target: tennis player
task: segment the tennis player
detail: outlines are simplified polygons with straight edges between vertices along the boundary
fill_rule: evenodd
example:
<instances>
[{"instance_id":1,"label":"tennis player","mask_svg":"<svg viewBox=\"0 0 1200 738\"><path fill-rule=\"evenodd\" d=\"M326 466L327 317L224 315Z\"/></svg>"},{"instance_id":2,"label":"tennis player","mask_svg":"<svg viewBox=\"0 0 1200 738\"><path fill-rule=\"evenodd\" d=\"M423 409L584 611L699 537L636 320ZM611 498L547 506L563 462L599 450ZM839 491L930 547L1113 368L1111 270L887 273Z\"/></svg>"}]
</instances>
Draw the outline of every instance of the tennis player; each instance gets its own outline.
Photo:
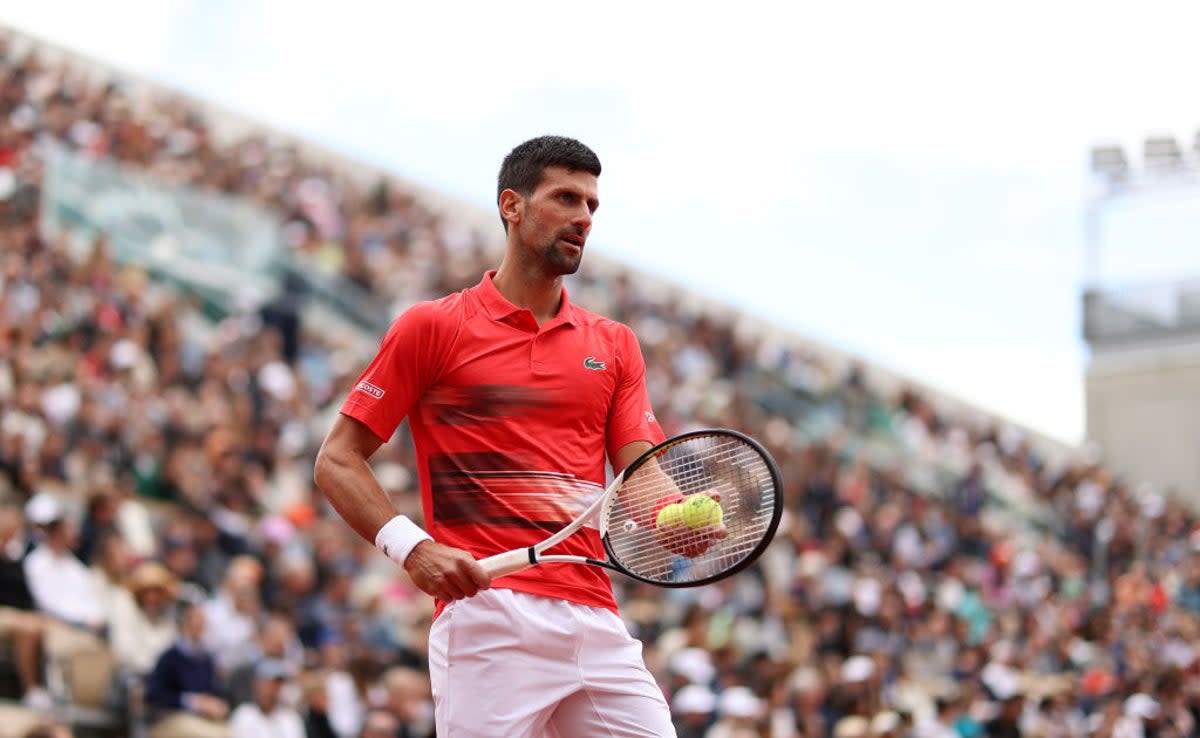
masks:
<instances>
[{"instance_id":1,"label":"tennis player","mask_svg":"<svg viewBox=\"0 0 1200 738\"><path fill-rule=\"evenodd\" d=\"M640 643L630 637L619 616L608 576L598 567L548 563L490 581L476 559L534 544L572 520L603 490L606 460L619 471L665 437L651 409L644 381L645 365L636 337L628 327L582 309L570 302L562 278L577 271L599 202L597 182L602 167L595 153L577 140L548 135L519 144L504 160L498 178L498 208L507 235L503 262L475 286L439 300L416 304L397 318L346 400L316 459L316 482L347 524L407 570L416 585L437 600L429 653L437 734L443 738L545 736L568 738L675 735L663 695L643 663ZM416 448L425 530L395 512L367 462L407 416ZM585 528L558 547L558 552L602 558L604 549L594 528Z\"/></svg>"}]
</instances>

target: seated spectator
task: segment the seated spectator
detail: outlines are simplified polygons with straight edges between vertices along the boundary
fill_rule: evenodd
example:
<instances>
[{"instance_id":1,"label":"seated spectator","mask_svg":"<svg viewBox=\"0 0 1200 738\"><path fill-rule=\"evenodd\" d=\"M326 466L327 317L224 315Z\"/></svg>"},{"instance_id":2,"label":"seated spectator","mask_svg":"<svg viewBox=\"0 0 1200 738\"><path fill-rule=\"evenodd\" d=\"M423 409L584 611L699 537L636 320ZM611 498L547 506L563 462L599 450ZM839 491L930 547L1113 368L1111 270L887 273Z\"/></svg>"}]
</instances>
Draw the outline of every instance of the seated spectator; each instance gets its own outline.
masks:
<instances>
[{"instance_id":1,"label":"seated spectator","mask_svg":"<svg viewBox=\"0 0 1200 738\"><path fill-rule=\"evenodd\" d=\"M324 583L319 592L311 597L304 605L299 635L306 646L313 647L320 635L331 630L345 633L356 614L351 607L350 598L355 576L360 570L349 557L338 557L330 566Z\"/></svg>"},{"instance_id":2,"label":"seated spectator","mask_svg":"<svg viewBox=\"0 0 1200 738\"><path fill-rule=\"evenodd\" d=\"M91 573L71 551L76 528L59 501L48 494L37 494L26 506L26 516L41 531L40 542L24 559L24 569L33 599L39 610L86 633L97 637L104 632L106 616L97 593Z\"/></svg>"},{"instance_id":3,"label":"seated spectator","mask_svg":"<svg viewBox=\"0 0 1200 738\"><path fill-rule=\"evenodd\" d=\"M291 673L290 667L284 662L273 659L264 659L255 666L254 699L238 706L233 712L230 719L230 738L305 738L305 727L300 715L293 709L281 703L280 695Z\"/></svg>"},{"instance_id":4,"label":"seated spectator","mask_svg":"<svg viewBox=\"0 0 1200 738\"><path fill-rule=\"evenodd\" d=\"M348 667L348 653L344 635L336 631L328 631L320 637L319 644L321 666L325 674L325 685L328 706L327 713L331 724L339 738L354 738L362 728L366 701Z\"/></svg>"},{"instance_id":5,"label":"seated spectator","mask_svg":"<svg viewBox=\"0 0 1200 738\"><path fill-rule=\"evenodd\" d=\"M271 615L264 623L258 634L258 639L248 660L233 671L228 680L228 691L232 703L237 705L254 700L257 666L264 659L282 662L295 673L303 664L303 650L296 637L294 629L287 618L277 615Z\"/></svg>"},{"instance_id":6,"label":"seated spectator","mask_svg":"<svg viewBox=\"0 0 1200 738\"><path fill-rule=\"evenodd\" d=\"M81 525L76 554L86 564L94 564L93 560L99 553L101 541L107 536L118 532L116 523L118 508L118 498L105 490L89 496L83 521Z\"/></svg>"},{"instance_id":7,"label":"seated spectator","mask_svg":"<svg viewBox=\"0 0 1200 738\"><path fill-rule=\"evenodd\" d=\"M718 720L705 734L705 738L732 738L744 729L755 729L763 717L763 701L749 689L743 686L731 686L722 691L717 700L717 710Z\"/></svg>"},{"instance_id":8,"label":"seated spectator","mask_svg":"<svg viewBox=\"0 0 1200 738\"><path fill-rule=\"evenodd\" d=\"M24 569L27 582L37 609L52 619L44 640L47 658L53 668L62 674L69 695L63 695L75 703L94 707L102 704L111 683L112 656L103 638L107 625L107 614L104 610L91 573L72 553L76 529L60 502L49 494L41 493L32 497L26 507L27 518L40 529L41 541L24 559Z\"/></svg>"},{"instance_id":9,"label":"seated spectator","mask_svg":"<svg viewBox=\"0 0 1200 738\"><path fill-rule=\"evenodd\" d=\"M239 556L233 560L225 573L220 588L204 606L207 626L203 637L206 648L213 653L221 678L227 678L238 666L253 659L259 619L262 615L260 591L264 571L260 562L249 556Z\"/></svg>"},{"instance_id":10,"label":"seated spectator","mask_svg":"<svg viewBox=\"0 0 1200 738\"><path fill-rule=\"evenodd\" d=\"M179 640L161 655L146 680L145 698L149 709L163 716L155 722L150 732L151 738L224 738L228 736L228 725L224 722L229 712L228 704L219 696L214 659L201 643L206 623L203 609L195 603L184 601L179 608Z\"/></svg>"},{"instance_id":11,"label":"seated spectator","mask_svg":"<svg viewBox=\"0 0 1200 738\"><path fill-rule=\"evenodd\" d=\"M429 676L413 669L402 667L395 667L384 673L382 682L386 690L386 708L398 721L398 738L430 738L433 734L434 721L432 696Z\"/></svg>"},{"instance_id":12,"label":"seated spectator","mask_svg":"<svg viewBox=\"0 0 1200 738\"><path fill-rule=\"evenodd\" d=\"M110 641L118 668L127 673L144 676L152 670L159 656L171 647L177 636L176 620L173 609L178 589L177 579L161 564L156 562L143 562L134 569L127 582L130 596L120 600L110 618Z\"/></svg>"},{"instance_id":13,"label":"seated spectator","mask_svg":"<svg viewBox=\"0 0 1200 738\"><path fill-rule=\"evenodd\" d=\"M23 563L28 545L22 530L23 520L20 512L12 506L0 507L0 639L11 640L13 661L22 690L22 699L26 706L36 709L48 709L52 701L44 686L41 658L46 622L44 618L33 610L34 604L27 585Z\"/></svg>"},{"instance_id":14,"label":"seated spectator","mask_svg":"<svg viewBox=\"0 0 1200 738\"><path fill-rule=\"evenodd\" d=\"M90 568L93 579L93 590L98 598L104 612L106 627L110 623L113 614L122 602L129 600L130 596L125 581L134 564L134 560L128 546L115 530L110 530L99 535L94 547L95 555Z\"/></svg>"},{"instance_id":15,"label":"seated spectator","mask_svg":"<svg viewBox=\"0 0 1200 738\"><path fill-rule=\"evenodd\" d=\"M199 569L199 555L197 545L184 521L180 520L169 524L162 542L163 565L179 580L182 590L190 591L195 597L205 597L210 593L201 576Z\"/></svg>"},{"instance_id":16,"label":"seated spectator","mask_svg":"<svg viewBox=\"0 0 1200 738\"><path fill-rule=\"evenodd\" d=\"M330 722L328 712L328 691L326 687L325 674L318 672L310 672L305 675L302 694L305 706L304 724L307 738L337 738L337 734Z\"/></svg>"},{"instance_id":17,"label":"seated spectator","mask_svg":"<svg viewBox=\"0 0 1200 738\"><path fill-rule=\"evenodd\" d=\"M716 696L706 685L688 684L674 694L671 703L671 709L673 716L673 723L677 733L677 738L703 738L713 723L717 703Z\"/></svg>"}]
</instances>

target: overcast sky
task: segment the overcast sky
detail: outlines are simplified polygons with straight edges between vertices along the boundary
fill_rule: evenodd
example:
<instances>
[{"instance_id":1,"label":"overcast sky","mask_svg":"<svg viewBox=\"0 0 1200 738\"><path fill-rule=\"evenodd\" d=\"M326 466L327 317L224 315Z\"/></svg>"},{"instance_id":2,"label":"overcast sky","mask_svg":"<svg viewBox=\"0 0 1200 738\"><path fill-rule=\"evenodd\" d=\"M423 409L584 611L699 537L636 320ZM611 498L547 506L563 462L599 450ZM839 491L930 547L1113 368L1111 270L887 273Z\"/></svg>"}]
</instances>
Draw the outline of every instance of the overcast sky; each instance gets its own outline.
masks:
<instances>
[{"instance_id":1,"label":"overcast sky","mask_svg":"<svg viewBox=\"0 0 1200 738\"><path fill-rule=\"evenodd\" d=\"M596 149L604 164L599 212L589 247L673 278L1068 441L1082 439L1085 350L1079 336L1079 293L1084 279L1083 220L1089 147L1111 140L1135 148L1147 133L1176 133L1189 148L1200 122L1200 45L1194 40L1200 12L1188 3L1016 2L667 3L464 3L261 0L165 0L90 2L0 0L0 20L207 98L489 208L499 161L514 144L551 131L578 137ZM1106 219L1105 279L1128 282L1200 271L1200 249L1191 248L1200 212L1192 195L1123 207Z\"/></svg>"}]
</instances>

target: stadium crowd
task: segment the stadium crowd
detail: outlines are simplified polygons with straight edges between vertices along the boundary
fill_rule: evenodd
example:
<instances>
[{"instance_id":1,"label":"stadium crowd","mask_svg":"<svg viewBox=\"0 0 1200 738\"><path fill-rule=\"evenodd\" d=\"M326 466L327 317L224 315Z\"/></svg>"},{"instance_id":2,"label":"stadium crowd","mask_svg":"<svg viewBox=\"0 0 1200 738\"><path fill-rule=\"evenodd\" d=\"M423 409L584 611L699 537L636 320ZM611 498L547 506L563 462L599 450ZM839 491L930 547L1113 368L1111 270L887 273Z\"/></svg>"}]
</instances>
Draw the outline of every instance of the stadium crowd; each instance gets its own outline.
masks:
<instances>
[{"instance_id":1,"label":"stadium crowd","mask_svg":"<svg viewBox=\"0 0 1200 738\"><path fill-rule=\"evenodd\" d=\"M75 63L24 52L9 38L0 60L0 652L14 705L0 714L0 735L59 737L88 729L64 717L66 705L85 705L154 736L418 737L432 735L432 707L424 653L433 604L390 562L352 534L314 489L310 473L316 447L361 366L349 347L266 304L212 320L192 296L113 259L102 236L79 248L75 234L46 235L37 224L43 147L52 139L95 157L113 157L161 179L237 194L279 212L289 248L401 306L472 284L496 257L483 242L393 185L358 191L347 180L257 136L227 146L212 141L204 117L176 98L130 92ZM787 508L777 541L755 567L733 579L701 589L666 591L615 579L624 615L671 705L680 738L1075 736L1188 736L1200 717L1200 566L1196 516L1173 499L1140 493L1083 453L1059 454L1005 424L947 412L917 390L883 391L866 371L784 341L747 333L627 274L585 270L568 285L576 301L631 325L644 344L651 397L667 432L712 425L742 428L765 441L782 467ZM408 439L401 436L376 455L375 470L399 509L419 519Z\"/></svg>"}]
</instances>

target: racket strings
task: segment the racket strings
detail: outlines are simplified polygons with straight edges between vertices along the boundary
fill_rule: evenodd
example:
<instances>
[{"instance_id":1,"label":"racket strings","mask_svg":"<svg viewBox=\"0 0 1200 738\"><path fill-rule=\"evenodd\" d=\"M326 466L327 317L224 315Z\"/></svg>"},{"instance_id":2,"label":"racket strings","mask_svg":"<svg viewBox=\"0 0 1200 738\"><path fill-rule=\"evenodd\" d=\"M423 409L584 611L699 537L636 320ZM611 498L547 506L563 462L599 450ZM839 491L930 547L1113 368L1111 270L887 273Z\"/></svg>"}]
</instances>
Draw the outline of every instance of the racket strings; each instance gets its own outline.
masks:
<instances>
[{"instance_id":1,"label":"racket strings","mask_svg":"<svg viewBox=\"0 0 1200 738\"><path fill-rule=\"evenodd\" d=\"M613 561L639 577L658 582L675 583L704 580L736 567L758 550L773 521L777 492L771 467L756 447L735 436L717 433L691 436L665 449L628 474L608 511L606 528ZM697 494L713 498L719 504L720 522L710 504L687 501ZM663 512L663 508L672 503L682 507Z\"/></svg>"}]
</instances>

